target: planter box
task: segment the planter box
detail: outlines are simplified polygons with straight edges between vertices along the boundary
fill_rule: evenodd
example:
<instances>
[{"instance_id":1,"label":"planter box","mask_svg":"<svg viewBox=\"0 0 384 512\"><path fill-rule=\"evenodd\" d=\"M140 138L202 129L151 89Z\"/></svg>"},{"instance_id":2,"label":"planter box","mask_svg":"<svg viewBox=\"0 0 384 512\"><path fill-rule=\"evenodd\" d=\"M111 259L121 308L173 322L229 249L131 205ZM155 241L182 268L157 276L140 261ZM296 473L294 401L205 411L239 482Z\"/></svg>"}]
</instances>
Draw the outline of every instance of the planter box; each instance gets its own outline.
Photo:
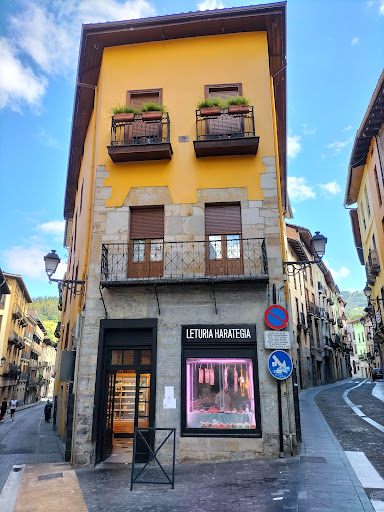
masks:
<instances>
[{"instance_id":1,"label":"planter box","mask_svg":"<svg viewBox=\"0 0 384 512\"><path fill-rule=\"evenodd\" d=\"M219 115L221 112L221 107L216 106L214 107L206 107L200 108L199 113L200 111L200 116L204 116Z\"/></svg>"},{"instance_id":2,"label":"planter box","mask_svg":"<svg viewBox=\"0 0 384 512\"><path fill-rule=\"evenodd\" d=\"M231 114L245 114L249 112L249 105L229 105L228 108L228 113Z\"/></svg>"},{"instance_id":3,"label":"planter box","mask_svg":"<svg viewBox=\"0 0 384 512\"><path fill-rule=\"evenodd\" d=\"M149 111L145 112L142 112L142 119L145 120L161 120L163 115L163 112L161 111Z\"/></svg>"},{"instance_id":4,"label":"planter box","mask_svg":"<svg viewBox=\"0 0 384 512\"><path fill-rule=\"evenodd\" d=\"M114 119L116 123L133 122L135 114L133 113L119 113L121 114L116 114L114 115Z\"/></svg>"}]
</instances>

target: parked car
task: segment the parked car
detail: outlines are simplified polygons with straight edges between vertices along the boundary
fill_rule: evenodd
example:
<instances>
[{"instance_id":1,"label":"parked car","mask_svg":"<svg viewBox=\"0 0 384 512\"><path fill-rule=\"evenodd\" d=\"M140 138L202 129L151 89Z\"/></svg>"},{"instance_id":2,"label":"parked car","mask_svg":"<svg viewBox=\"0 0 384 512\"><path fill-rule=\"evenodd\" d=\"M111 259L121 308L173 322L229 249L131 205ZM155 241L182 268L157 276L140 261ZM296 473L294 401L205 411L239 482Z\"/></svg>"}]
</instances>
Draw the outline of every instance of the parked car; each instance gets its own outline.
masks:
<instances>
[{"instance_id":1,"label":"parked car","mask_svg":"<svg viewBox=\"0 0 384 512\"><path fill-rule=\"evenodd\" d=\"M375 368L374 370L373 368L372 380L374 381L378 379L382 379L383 377L383 372L381 368Z\"/></svg>"}]
</instances>

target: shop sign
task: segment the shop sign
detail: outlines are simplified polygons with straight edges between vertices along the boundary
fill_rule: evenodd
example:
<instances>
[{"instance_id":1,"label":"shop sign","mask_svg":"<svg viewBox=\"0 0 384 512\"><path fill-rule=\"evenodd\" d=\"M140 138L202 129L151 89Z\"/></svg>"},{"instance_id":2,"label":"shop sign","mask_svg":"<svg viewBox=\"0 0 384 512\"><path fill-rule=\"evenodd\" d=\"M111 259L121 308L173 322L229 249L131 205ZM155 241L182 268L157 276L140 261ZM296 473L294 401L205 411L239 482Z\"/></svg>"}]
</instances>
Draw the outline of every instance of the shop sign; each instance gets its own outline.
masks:
<instances>
[{"instance_id":1,"label":"shop sign","mask_svg":"<svg viewBox=\"0 0 384 512\"><path fill-rule=\"evenodd\" d=\"M289 331L264 331L264 340L266 349L291 349L290 335Z\"/></svg>"},{"instance_id":2,"label":"shop sign","mask_svg":"<svg viewBox=\"0 0 384 512\"><path fill-rule=\"evenodd\" d=\"M256 334L254 325L189 325L187 326L182 326L182 340L187 342L196 341L215 341L219 342L228 341L256 342Z\"/></svg>"}]
</instances>

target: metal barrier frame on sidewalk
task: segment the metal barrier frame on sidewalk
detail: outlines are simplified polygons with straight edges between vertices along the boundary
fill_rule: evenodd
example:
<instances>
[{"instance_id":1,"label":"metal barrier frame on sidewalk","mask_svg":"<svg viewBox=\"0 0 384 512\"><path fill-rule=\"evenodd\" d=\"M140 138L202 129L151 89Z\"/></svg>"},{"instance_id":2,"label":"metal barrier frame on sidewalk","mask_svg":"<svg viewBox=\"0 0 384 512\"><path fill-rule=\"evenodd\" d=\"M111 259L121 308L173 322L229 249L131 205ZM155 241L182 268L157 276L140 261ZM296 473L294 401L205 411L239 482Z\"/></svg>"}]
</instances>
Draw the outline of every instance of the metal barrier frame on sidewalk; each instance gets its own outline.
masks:
<instances>
[{"instance_id":1,"label":"metal barrier frame on sidewalk","mask_svg":"<svg viewBox=\"0 0 384 512\"><path fill-rule=\"evenodd\" d=\"M163 428L149 427L145 428L141 427L134 427L133 457L132 461L131 480L130 491L132 491L134 483L141 484L149 483L150 484L170 484L173 490L174 488L175 460L175 440L176 428ZM170 438L173 433L173 449L172 472L172 478L169 477L159 460L158 461L157 455L159 451ZM139 477L152 460L155 460L167 479L167 482L151 481L138 481ZM134 478L134 473L137 441L138 435L148 448L150 457L138 474ZM151 432L162 431L167 431L169 432L158 448L154 451L141 433L145 431Z\"/></svg>"}]
</instances>

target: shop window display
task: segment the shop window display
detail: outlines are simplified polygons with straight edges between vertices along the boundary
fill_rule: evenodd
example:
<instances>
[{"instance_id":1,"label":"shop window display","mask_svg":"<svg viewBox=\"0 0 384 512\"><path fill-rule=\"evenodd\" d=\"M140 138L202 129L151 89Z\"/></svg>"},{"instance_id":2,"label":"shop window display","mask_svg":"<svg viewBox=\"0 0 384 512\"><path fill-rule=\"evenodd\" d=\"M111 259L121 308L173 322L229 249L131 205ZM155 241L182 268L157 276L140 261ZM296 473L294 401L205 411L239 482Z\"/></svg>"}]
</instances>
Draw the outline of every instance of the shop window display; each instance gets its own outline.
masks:
<instances>
[{"instance_id":1,"label":"shop window display","mask_svg":"<svg viewBox=\"0 0 384 512\"><path fill-rule=\"evenodd\" d=\"M242 429L256 429L253 371L252 359L236 358L188 358L186 362L187 408L187 428L216 429L227 430Z\"/></svg>"}]
</instances>

